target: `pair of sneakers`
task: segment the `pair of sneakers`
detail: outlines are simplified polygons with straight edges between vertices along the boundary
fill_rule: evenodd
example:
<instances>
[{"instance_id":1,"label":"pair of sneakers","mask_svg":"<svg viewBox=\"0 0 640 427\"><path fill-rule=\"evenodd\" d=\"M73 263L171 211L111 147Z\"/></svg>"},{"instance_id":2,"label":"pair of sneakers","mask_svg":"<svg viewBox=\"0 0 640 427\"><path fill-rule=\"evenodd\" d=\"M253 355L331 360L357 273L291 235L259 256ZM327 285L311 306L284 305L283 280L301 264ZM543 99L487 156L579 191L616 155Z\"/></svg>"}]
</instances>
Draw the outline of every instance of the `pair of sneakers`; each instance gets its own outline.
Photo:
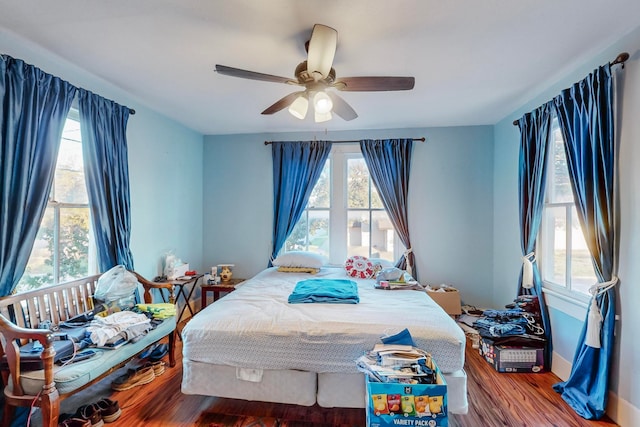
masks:
<instances>
[{"instance_id":1,"label":"pair of sneakers","mask_svg":"<svg viewBox=\"0 0 640 427\"><path fill-rule=\"evenodd\" d=\"M106 423L110 423L115 421L121 416L121 410L117 401L112 400L108 398L104 398L96 402L81 406L77 409L76 413L67 417L59 423L59 427L102 427Z\"/></svg>"},{"instance_id":2,"label":"pair of sneakers","mask_svg":"<svg viewBox=\"0 0 640 427\"><path fill-rule=\"evenodd\" d=\"M165 363L162 361L156 361L152 362L148 362L137 368L128 370L126 374L120 376L112 382L111 387L113 390L120 391L128 390L132 388L152 382L156 377L162 375L165 370Z\"/></svg>"}]
</instances>

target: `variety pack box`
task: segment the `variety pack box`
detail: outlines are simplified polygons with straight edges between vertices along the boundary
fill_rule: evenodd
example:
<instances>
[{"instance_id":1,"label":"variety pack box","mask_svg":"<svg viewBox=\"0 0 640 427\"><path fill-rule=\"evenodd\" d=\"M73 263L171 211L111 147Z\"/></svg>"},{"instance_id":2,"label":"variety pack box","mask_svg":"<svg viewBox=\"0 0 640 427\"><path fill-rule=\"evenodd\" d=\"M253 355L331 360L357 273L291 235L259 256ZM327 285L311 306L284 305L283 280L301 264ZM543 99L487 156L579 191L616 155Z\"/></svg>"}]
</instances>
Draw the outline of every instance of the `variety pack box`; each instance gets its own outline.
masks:
<instances>
[{"instance_id":1,"label":"variety pack box","mask_svg":"<svg viewBox=\"0 0 640 427\"><path fill-rule=\"evenodd\" d=\"M437 384L411 384L372 382L366 376L367 404L367 427L415 426L438 427L448 427L447 402L447 384L436 366Z\"/></svg>"},{"instance_id":2,"label":"variety pack box","mask_svg":"<svg viewBox=\"0 0 640 427\"><path fill-rule=\"evenodd\" d=\"M481 339L479 349L480 353L489 364L493 366L496 371L506 373L536 373L544 371L544 348L540 348L516 346L495 345L493 341L484 337Z\"/></svg>"},{"instance_id":3,"label":"variety pack box","mask_svg":"<svg viewBox=\"0 0 640 427\"><path fill-rule=\"evenodd\" d=\"M461 305L461 301L459 292L457 289L450 287L445 287L441 288L437 288L427 289L427 293L436 303L442 307L447 314L456 316L462 314Z\"/></svg>"}]
</instances>

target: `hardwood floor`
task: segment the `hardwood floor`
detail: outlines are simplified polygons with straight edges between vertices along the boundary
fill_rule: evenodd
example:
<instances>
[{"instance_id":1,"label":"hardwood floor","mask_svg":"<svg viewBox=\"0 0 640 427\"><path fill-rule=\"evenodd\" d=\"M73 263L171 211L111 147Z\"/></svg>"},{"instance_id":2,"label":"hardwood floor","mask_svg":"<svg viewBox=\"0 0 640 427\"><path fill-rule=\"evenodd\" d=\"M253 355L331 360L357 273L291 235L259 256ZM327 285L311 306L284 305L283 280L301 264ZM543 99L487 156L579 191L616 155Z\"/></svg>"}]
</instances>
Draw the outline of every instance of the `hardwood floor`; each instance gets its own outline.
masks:
<instances>
[{"instance_id":1,"label":"hardwood floor","mask_svg":"<svg viewBox=\"0 0 640 427\"><path fill-rule=\"evenodd\" d=\"M152 426L194 426L203 411L238 415L243 414L279 417L291 420L309 421L335 427L363 427L366 423L363 409L327 409L316 406L306 407L187 395L180 393L181 371L181 357L177 357L179 363L149 384L119 393L110 390L111 380L123 372L117 372L105 380L62 402L61 412L74 412L78 406L107 397L118 401L122 409L122 416L115 422L107 425L114 427ZM450 414L449 425L453 427L536 426L616 426L611 420L587 421L576 415L550 386L560 380L552 373L532 374L503 374L495 372L468 343L465 367L468 377L469 414L463 415ZM31 425L40 425L35 418Z\"/></svg>"}]
</instances>

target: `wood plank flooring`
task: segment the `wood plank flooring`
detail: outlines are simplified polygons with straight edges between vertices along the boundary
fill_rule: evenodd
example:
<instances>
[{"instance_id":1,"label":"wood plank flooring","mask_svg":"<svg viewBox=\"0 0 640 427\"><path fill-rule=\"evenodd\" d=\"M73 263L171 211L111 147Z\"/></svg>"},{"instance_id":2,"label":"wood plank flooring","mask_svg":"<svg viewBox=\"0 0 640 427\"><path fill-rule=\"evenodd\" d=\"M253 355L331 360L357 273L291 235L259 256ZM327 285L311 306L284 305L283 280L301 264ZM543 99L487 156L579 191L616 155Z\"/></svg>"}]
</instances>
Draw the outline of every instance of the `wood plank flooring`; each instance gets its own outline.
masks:
<instances>
[{"instance_id":1,"label":"wood plank flooring","mask_svg":"<svg viewBox=\"0 0 640 427\"><path fill-rule=\"evenodd\" d=\"M202 411L239 415L243 414L279 417L291 420L306 420L335 427L364 427L365 423L364 409L328 409L315 406L311 407L255 402L188 395L180 393L181 372L181 357L177 357L179 362L149 384L125 391L115 392L110 390L111 380L124 372L117 372L103 381L62 402L61 412L74 412L78 406L107 397L118 401L122 409L122 416L115 422L107 425L114 427L128 427L195 426ZM547 426L567 427L580 426L616 426L611 420L587 421L576 415L550 386L560 380L552 373L532 374L503 374L495 372L468 343L465 367L468 377L469 414L463 415L450 414L449 426L457 427L524 426L528 427ZM181 341L178 340L177 354L181 355ZM36 412L32 425L39 425Z\"/></svg>"}]
</instances>

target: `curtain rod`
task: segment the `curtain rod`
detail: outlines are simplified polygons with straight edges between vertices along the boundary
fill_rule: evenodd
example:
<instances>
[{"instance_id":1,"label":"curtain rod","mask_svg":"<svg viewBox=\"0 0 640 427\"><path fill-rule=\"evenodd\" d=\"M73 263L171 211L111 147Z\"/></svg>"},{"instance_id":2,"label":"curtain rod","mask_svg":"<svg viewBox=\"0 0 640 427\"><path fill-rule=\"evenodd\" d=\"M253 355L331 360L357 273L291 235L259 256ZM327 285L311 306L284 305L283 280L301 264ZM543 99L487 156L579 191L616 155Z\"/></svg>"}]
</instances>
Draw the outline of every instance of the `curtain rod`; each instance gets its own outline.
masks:
<instances>
[{"instance_id":1,"label":"curtain rod","mask_svg":"<svg viewBox=\"0 0 640 427\"><path fill-rule=\"evenodd\" d=\"M622 64L623 69L624 67L624 63L629 59L630 55L626 52L621 52L615 59L609 63L610 67L618 64ZM514 120L513 123L514 126L518 126L518 120Z\"/></svg>"},{"instance_id":2,"label":"curtain rod","mask_svg":"<svg viewBox=\"0 0 640 427\"><path fill-rule=\"evenodd\" d=\"M340 140L336 141L330 141L328 142L340 144L341 143L357 143L361 141L359 140ZM422 138L410 138L414 141L418 141L425 142L427 138L423 137L420 137ZM265 141L264 143L265 145L269 145L273 143L275 141Z\"/></svg>"}]
</instances>

